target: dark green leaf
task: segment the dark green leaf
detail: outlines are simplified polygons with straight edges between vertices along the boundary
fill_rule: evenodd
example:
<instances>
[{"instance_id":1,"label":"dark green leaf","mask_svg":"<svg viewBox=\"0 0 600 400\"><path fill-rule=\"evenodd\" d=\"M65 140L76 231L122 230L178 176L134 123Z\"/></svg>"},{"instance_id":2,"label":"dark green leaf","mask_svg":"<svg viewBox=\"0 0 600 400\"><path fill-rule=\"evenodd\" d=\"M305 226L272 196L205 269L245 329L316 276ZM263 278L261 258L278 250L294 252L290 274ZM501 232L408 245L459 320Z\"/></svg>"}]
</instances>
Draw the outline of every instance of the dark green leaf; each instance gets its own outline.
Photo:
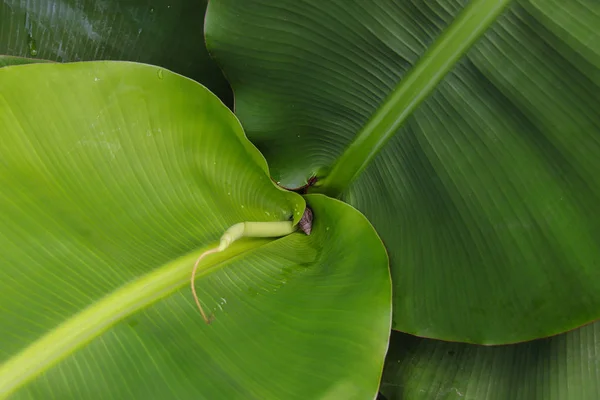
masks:
<instances>
[{"instance_id":1,"label":"dark green leaf","mask_svg":"<svg viewBox=\"0 0 600 400\"><path fill-rule=\"evenodd\" d=\"M397 332L392 335L380 390L388 400L565 400L571 399L592 400L600 398L600 377L598 365L600 358L600 323L595 323L566 334L522 344L492 347L452 343L414 337Z\"/></svg>"},{"instance_id":2,"label":"dark green leaf","mask_svg":"<svg viewBox=\"0 0 600 400\"><path fill-rule=\"evenodd\" d=\"M231 91L220 70L208 55L203 38L203 23L207 0L61 0L7 0L0 4L0 54L25 57L32 57L64 62L95 60L121 60L142 62L161 66L201 82L228 104L231 102Z\"/></svg>"},{"instance_id":3,"label":"dark green leaf","mask_svg":"<svg viewBox=\"0 0 600 400\"><path fill-rule=\"evenodd\" d=\"M455 66L437 58L439 70L423 69L432 55L452 50L443 47L449 32L467 34L475 22L455 20L465 3L482 15L502 3L494 0L383 1L293 1L223 0L210 3L207 18L207 43L230 79L236 94L236 111L251 138L266 156L275 177L287 186L300 185L315 173L322 179L317 191L329 192L335 182L327 181L327 173L389 94L411 90L417 100L438 78L437 73L451 72L411 116L397 114L402 126L357 179L342 191L341 198L364 212L381 235L390 255L394 288L394 328L421 336L486 344L516 342L563 332L600 317L600 59L600 11L596 0L514 2ZM417 63L428 48L427 57ZM454 43L458 52L462 43Z\"/></svg>"}]
</instances>

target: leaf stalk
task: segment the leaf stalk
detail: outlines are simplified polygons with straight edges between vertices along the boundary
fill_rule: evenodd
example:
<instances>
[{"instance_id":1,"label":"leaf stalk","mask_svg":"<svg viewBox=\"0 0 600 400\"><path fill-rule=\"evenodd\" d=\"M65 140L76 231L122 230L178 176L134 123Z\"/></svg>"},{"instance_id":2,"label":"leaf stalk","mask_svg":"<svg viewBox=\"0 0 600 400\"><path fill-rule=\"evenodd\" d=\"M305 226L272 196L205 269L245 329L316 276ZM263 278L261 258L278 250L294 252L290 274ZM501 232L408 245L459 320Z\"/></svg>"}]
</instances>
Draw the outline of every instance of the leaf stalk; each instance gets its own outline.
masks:
<instances>
[{"instance_id":1,"label":"leaf stalk","mask_svg":"<svg viewBox=\"0 0 600 400\"><path fill-rule=\"evenodd\" d=\"M411 70L388 96L338 159L327 175L308 191L322 193L333 197L339 197L361 173L389 140L409 118L417 107L434 91L438 84L477 40L499 16L511 0L472 0L453 22L429 48Z\"/></svg>"},{"instance_id":2,"label":"leaf stalk","mask_svg":"<svg viewBox=\"0 0 600 400\"><path fill-rule=\"evenodd\" d=\"M294 232L296 228L292 221L277 221L275 222L244 222L236 224L227 229L220 239L219 246L208 250L202 253L197 259L193 267L190 282L192 293L196 304L205 322L209 324L213 321L214 315L207 316L198 298L195 286L195 277L200 263L202 259L211 254L221 252L228 248L233 242L243 237L263 238L268 237L278 237L285 236Z\"/></svg>"}]
</instances>

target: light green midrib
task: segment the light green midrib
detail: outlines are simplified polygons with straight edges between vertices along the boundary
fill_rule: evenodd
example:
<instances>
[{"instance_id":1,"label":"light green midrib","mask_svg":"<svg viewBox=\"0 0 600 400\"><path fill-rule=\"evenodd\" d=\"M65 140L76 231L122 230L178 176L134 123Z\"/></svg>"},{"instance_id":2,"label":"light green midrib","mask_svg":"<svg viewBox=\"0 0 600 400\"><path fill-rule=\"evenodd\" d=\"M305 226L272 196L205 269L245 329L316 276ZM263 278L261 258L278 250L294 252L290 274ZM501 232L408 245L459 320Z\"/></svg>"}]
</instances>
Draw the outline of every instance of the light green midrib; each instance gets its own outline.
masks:
<instances>
[{"instance_id":1,"label":"light green midrib","mask_svg":"<svg viewBox=\"0 0 600 400\"><path fill-rule=\"evenodd\" d=\"M175 260L132 282L118 289L67 320L34 342L0 366L0 398L4 399L28 382L32 380L91 341L123 319L188 285L192 265L199 255L207 249L205 248ZM271 241L267 239L252 239L237 241L224 251L210 256L202 263L197 276L201 276L213 271L240 254L259 247Z\"/></svg>"},{"instance_id":2,"label":"light green midrib","mask_svg":"<svg viewBox=\"0 0 600 400\"><path fill-rule=\"evenodd\" d=\"M387 142L409 118L416 109L434 90L440 82L469 49L487 30L512 0L472 0L454 20L451 24L429 48L416 64L383 102L333 165L328 175L309 191L323 193L333 197L341 195L368 165Z\"/></svg>"}]
</instances>

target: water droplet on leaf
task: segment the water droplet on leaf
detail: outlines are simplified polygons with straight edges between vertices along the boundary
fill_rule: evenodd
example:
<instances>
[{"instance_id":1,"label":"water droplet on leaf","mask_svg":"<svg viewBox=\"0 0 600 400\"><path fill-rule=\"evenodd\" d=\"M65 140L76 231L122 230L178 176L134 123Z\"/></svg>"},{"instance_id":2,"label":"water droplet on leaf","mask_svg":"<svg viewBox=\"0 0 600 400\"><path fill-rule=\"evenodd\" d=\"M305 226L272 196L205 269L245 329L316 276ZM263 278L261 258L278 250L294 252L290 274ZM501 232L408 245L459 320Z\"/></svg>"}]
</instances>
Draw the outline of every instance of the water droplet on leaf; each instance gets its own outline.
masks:
<instances>
[{"instance_id":1,"label":"water droplet on leaf","mask_svg":"<svg viewBox=\"0 0 600 400\"><path fill-rule=\"evenodd\" d=\"M31 20L30 21L29 13L26 13L25 16L25 26L24 26L27 32L27 43L29 51L30 56L36 56L38 52L35 39L33 37L33 24Z\"/></svg>"},{"instance_id":2,"label":"water droplet on leaf","mask_svg":"<svg viewBox=\"0 0 600 400\"><path fill-rule=\"evenodd\" d=\"M158 78L162 80L163 78L163 73L162 69L159 69L157 72L157 74Z\"/></svg>"},{"instance_id":3,"label":"water droplet on leaf","mask_svg":"<svg viewBox=\"0 0 600 400\"><path fill-rule=\"evenodd\" d=\"M29 52L31 56L35 56L38 54L36 42L31 35L30 33L28 36L27 43L28 41Z\"/></svg>"}]
</instances>

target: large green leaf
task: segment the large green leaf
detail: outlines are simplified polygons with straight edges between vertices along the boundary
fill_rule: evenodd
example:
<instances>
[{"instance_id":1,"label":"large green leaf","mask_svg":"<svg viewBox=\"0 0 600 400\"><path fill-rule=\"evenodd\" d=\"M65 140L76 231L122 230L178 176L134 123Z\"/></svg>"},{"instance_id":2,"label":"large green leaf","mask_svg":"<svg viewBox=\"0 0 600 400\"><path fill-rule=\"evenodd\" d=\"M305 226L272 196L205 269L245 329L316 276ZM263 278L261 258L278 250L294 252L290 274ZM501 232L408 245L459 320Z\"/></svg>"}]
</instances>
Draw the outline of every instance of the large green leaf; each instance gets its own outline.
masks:
<instances>
[{"instance_id":1,"label":"large green leaf","mask_svg":"<svg viewBox=\"0 0 600 400\"><path fill-rule=\"evenodd\" d=\"M302 185L314 173L320 177L316 190L339 196L362 211L378 230L390 254L394 287L394 328L421 336L478 343L509 343L560 333L600 317L600 116L600 31L600 11L597 0L513 2L501 15L505 0L369 1L215 0L209 4L206 25L207 45L230 79L236 96L236 112L251 139L265 155L277 180L286 186ZM470 43L477 43L461 58Z\"/></svg>"},{"instance_id":2,"label":"large green leaf","mask_svg":"<svg viewBox=\"0 0 600 400\"><path fill-rule=\"evenodd\" d=\"M247 140L236 118L213 94L195 82L158 67L122 62L94 62L67 64L36 64L0 68L0 211L0 398L115 399L186 399L373 398L378 387L391 324L391 283L384 246L366 219L352 207L321 195L306 196L315 216L311 236L298 232L280 239L245 239L202 262L197 285L202 303L216 316L212 325L206 325L195 307L189 287L190 270L197 256L212 245L229 225L243 221L279 221L300 216L305 202L299 195L281 190L271 182L263 156Z\"/></svg>"},{"instance_id":3,"label":"large green leaf","mask_svg":"<svg viewBox=\"0 0 600 400\"><path fill-rule=\"evenodd\" d=\"M551 338L515 345L491 347L445 342L419 338L396 332L392 335L380 390L387 400L534 400L594 400L600 398L600 379L598 364L600 357L600 323L595 323L571 332Z\"/></svg>"},{"instance_id":4,"label":"large green leaf","mask_svg":"<svg viewBox=\"0 0 600 400\"><path fill-rule=\"evenodd\" d=\"M32 57L64 62L86 60L127 60L159 65L194 79L204 84L227 103L231 102L231 91L221 72L209 56L203 41L203 23L207 0L40 0L5 0L0 5L0 53L15 56Z\"/></svg>"}]
</instances>

